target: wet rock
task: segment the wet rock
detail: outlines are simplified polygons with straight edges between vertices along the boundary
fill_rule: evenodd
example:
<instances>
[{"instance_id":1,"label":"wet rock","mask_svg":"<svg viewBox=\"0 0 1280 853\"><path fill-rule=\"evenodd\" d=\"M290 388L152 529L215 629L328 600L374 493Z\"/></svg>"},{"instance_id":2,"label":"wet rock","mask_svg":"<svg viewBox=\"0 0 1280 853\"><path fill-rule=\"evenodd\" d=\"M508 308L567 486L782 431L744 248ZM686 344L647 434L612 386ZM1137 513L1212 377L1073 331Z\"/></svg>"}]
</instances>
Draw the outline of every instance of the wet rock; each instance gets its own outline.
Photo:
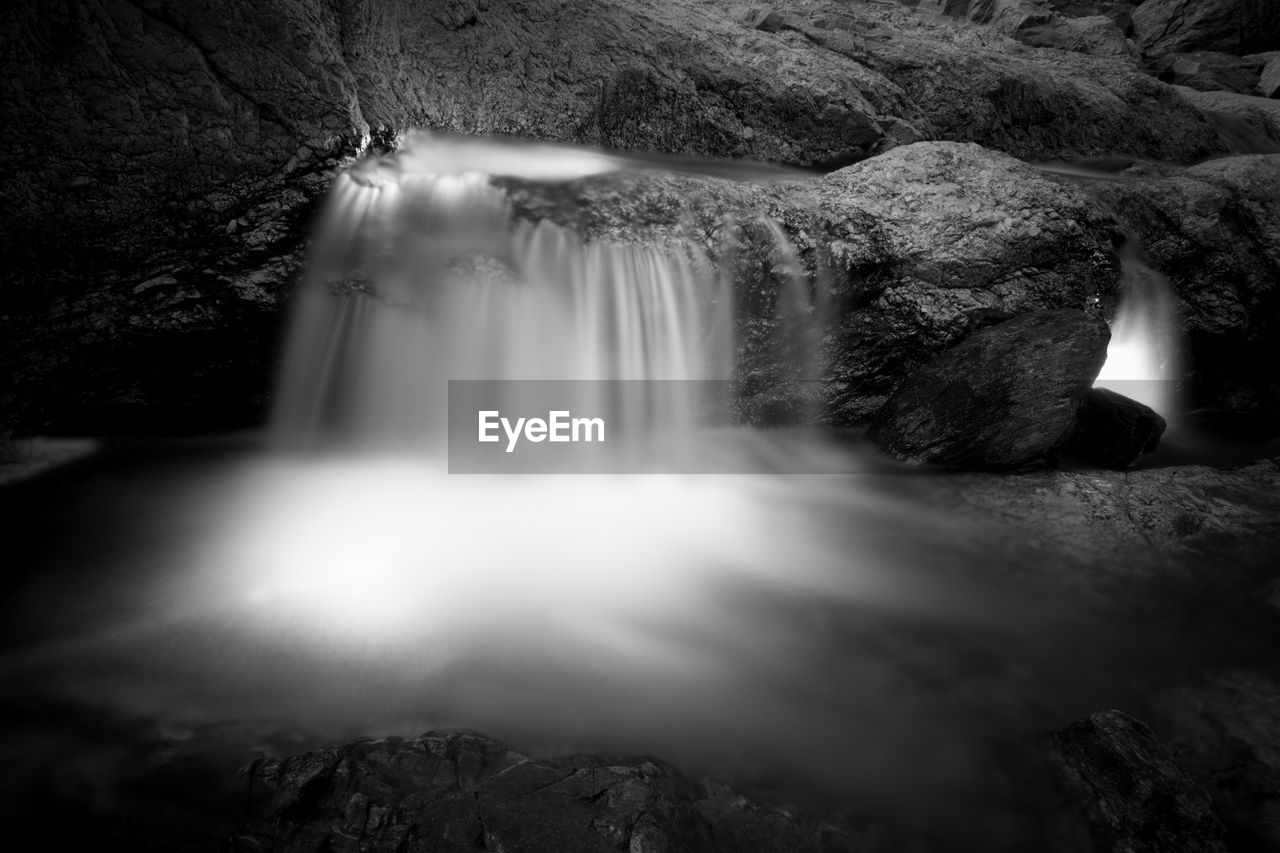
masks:
<instances>
[{"instance_id":1,"label":"wet rock","mask_svg":"<svg viewBox=\"0 0 1280 853\"><path fill-rule=\"evenodd\" d=\"M1052 16L1052 11L1046 4L1029 0L944 0L919 0L914 3L906 3L921 11L963 19L978 24L989 25L998 30L1012 34L1029 27L1046 24Z\"/></svg>"},{"instance_id":2,"label":"wet rock","mask_svg":"<svg viewBox=\"0 0 1280 853\"><path fill-rule=\"evenodd\" d=\"M1154 452L1166 426L1165 420L1153 410L1141 403L1104 388L1095 388L1088 391L1081 413L1078 429L1065 451L1109 467L1126 468L1144 454Z\"/></svg>"},{"instance_id":3,"label":"wet rock","mask_svg":"<svg viewBox=\"0 0 1280 853\"><path fill-rule=\"evenodd\" d=\"M1202 91L1227 91L1247 95L1253 95L1258 86L1263 64L1258 61L1219 52L1201 51L1201 52L1165 54L1152 63L1151 67L1164 81Z\"/></svg>"},{"instance_id":4,"label":"wet rock","mask_svg":"<svg viewBox=\"0 0 1280 853\"><path fill-rule=\"evenodd\" d=\"M1150 159L1192 162L1224 149L1200 113L1181 99L1170 88L1138 70L1128 58L1093 56L1066 50L1031 50L992 28L947 26L925 20L913 23L889 18L878 28L868 19L875 4L840 4L826 0L801 0L787 5L794 29L815 45L843 55L893 81L927 123L926 137L970 141L1032 160L1068 159L1077 156L1126 154Z\"/></svg>"},{"instance_id":5,"label":"wet rock","mask_svg":"<svg viewBox=\"0 0 1280 853\"><path fill-rule=\"evenodd\" d=\"M1261 97L1272 98L1280 97L1280 54L1269 59L1260 74L1257 89Z\"/></svg>"},{"instance_id":6,"label":"wet rock","mask_svg":"<svg viewBox=\"0 0 1280 853\"><path fill-rule=\"evenodd\" d=\"M273 0L268 12L239 0L161 8L115 0L97 5L21 0L11 14L0 62L6 121L0 124L0 192L6 198L0 244L8 262L0 273L0 417L19 432L149 433L252 426L264 418L283 301L300 272L310 219L334 172L364 152L388 149L409 125L832 167L925 139L965 140L1034 160L1110 154L1190 162L1224 151L1224 142L1198 106L1120 58L1029 48L1001 35L1004 18L1083 26L1048 7L1019 2L971 4L981 27L931 23L901 7L808 0L746 14L732 2L584 3L572 12L555 0L454 0L427 10L401 0L332 3L319 10L296 0Z\"/></svg>"},{"instance_id":7,"label":"wet rock","mask_svg":"<svg viewBox=\"0 0 1280 853\"><path fill-rule=\"evenodd\" d=\"M768 853L772 851L874 853L890 849L884 833L857 821L814 821L763 806L719 784L694 782L666 764L647 759L600 756L575 756L541 760L524 757L483 736L464 733L430 733L419 738L358 741L281 760L260 760L245 770L241 782L249 814L232 837L231 850L315 851L347 849L421 851L446 848L532 851L657 853L670 850L740 853Z\"/></svg>"},{"instance_id":8,"label":"wet rock","mask_svg":"<svg viewBox=\"0 0 1280 853\"><path fill-rule=\"evenodd\" d=\"M1044 461L1069 442L1091 383L1105 360L1109 334L1104 322L1079 311L1036 311L978 333L943 354L908 379L873 418L866 436L884 452L902 460L961 468L1013 468Z\"/></svg>"},{"instance_id":9,"label":"wet rock","mask_svg":"<svg viewBox=\"0 0 1280 853\"><path fill-rule=\"evenodd\" d=\"M1237 54L1280 48L1280 9L1268 0L1146 0L1132 13L1135 36L1146 52L1151 54L1203 50L1214 50Z\"/></svg>"},{"instance_id":10,"label":"wet rock","mask_svg":"<svg viewBox=\"0 0 1280 853\"><path fill-rule=\"evenodd\" d=\"M1234 154L1280 153L1280 105L1273 99L1222 91L1204 92L1185 87L1175 87L1183 98L1203 109L1207 119L1214 124L1225 147Z\"/></svg>"},{"instance_id":11,"label":"wet rock","mask_svg":"<svg viewBox=\"0 0 1280 853\"><path fill-rule=\"evenodd\" d=\"M1226 853L1225 831L1213 811L1210 797L1175 760L1174 755L1144 724L1119 710L1096 713L1052 735L1053 748L1061 779L1084 815L1095 850L1129 851L1133 853Z\"/></svg>"},{"instance_id":12,"label":"wet rock","mask_svg":"<svg viewBox=\"0 0 1280 853\"><path fill-rule=\"evenodd\" d=\"M1233 671L1210 676L1201 685L1176 689L1162 696L1158 704L1169 720L1171 746L1178 751L1179 761L1205 781L1220 814L1241 849L1273 849L1280 844L1280 745L1275 734L1280 731L1280 683L1273 677L1257 671Z\"/></svg>"},{"instance_id":13,"label":"wet rock","mask_svg":"<svg viewBox=\"0 0 1280 853\"><path fill-rule=\"evenodd\" d=\"M1056 18L1045 24L1025 27L1016 32L1015 37L1019 42L1034 47L1047 47L1131 61L1136 61L1139 57L1138 49L1111 17L1102 15L1080 18Z\"/></svg>"},{"instance_id":14,"label":"wet rock","mask_svg":"<svg viewBox=\"0 0 1280 853\"><path fill-rule=\"evenodd\" d=\"M827 315L827 332L822 343L819 412L835 423L865 422L912 372L968 334L974 316L986 312L1009 316L1039 309L1114 306L1119 272L1113 219L1085 195L1009 157L971 144L928 142L906 146L816 179L763 186L681 176L619 176L595 178L550 191L538 185L512 188L520 216L551 219L595 239L659 241L699 234L706 251L732 268L740 319L739 377L769 386L776 350L766 343L776 329L774 308L789 269L770 231L758 223L761 214L775 219L797 250L806 275L819 277L819 288L830 288L828 303L811 318L817 324ZM813 393L815 383L806 383L802 393L783 395L787 400Z\"/></svg>"},{"instance_id":15,"label":"wet rock","mask_svg":"<svg viewBox=\"0 0 1280 853\"><path fill-rule=\"evenodd\" d=\"M1108 609L1118 601L1165 601L1169 595L1203 603L1210 590L1228 600L1234 618L1238 618L1238 602L1255 600L1259 583L1275 576L1275 566L1280 564L1280 463L1273 459L1231 468L1189 464L1120 471L1098 469L1029 471L1016 473L956 473L944 478L933 478L918 490L918 497L970 531L992 530L1003 560L1021 568L1009 574L1009 582L1018 582L1029 571L1060 584ZM1259 618L1275 618L1259 605ZM1151 619L1164 618L1144 609Z\"/></svg>"},{"instance_id":16,"label":"wet rock","mask_svg":"<svg viewBox=\"0 0 1280 853\"><path fill-rule=\"evenodd\" d=\"M1280 155L1225 158L1201 164L1171 176L1109 184L1097 190L1144 244L1150 265L1168 275L1177 294L1190 358L1190 381L1194 404L1230 409L1273 408L1280 404L1280 390L1272 365L1280 362L1280 288Z\"/></svg>"}]
</instances>

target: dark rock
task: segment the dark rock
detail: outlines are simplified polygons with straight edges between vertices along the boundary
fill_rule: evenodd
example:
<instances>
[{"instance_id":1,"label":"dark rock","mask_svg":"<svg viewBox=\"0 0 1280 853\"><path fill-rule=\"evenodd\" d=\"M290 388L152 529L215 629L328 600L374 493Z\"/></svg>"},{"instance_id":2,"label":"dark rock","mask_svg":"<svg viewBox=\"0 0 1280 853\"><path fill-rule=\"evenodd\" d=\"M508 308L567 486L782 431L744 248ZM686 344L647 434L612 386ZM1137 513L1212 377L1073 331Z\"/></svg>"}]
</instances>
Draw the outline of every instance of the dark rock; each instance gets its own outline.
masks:
<instances>
[{"instance_id":1,"label":"dark rock","mask_svg":"<svg viewBox=\"0 0 1280 853\"><path fill-rule=\"evenodd\" d=\"M1148 601L1150 591L1173 592L1202 602L1208 586L1232 589L1234 598L1252 594L1261 580L1274 577L1280 561L1280 463L1273 459L1228 469L1191 464L1128 471L1086 470L1049 470L994 474L966 472L929 480L919 488L919 497L968 530L998 529L1003 560L1070 586L1104 606L1119 599L1133 600L1136 587L1145 590L1136 597Z\"/></svg>"},{"instance_id":2,"label":"dark rock","mask_svg":"<svg viewBox=\"0 0 1280 853\"><path fill-rule=\"evenodd\" d=\"M1118 710L1098 712L1052 735L1053 748L1063 782L1083 812L1095 849L1147 853L1226 853L1225 831L1213 811L1210 797L1175 760L1172 752L1142 723Z\"/></svg>"},{"instance_id":3,"label":"dark rock","mask_svg":"<svg viewBox=\"0 0 1280 853\"><path fill-rule=\"evenodd\" d=\"M1280 155L1220 159L1193 167L1171 176L1102 185L1097 190L1143 244L1150 264L1168 276L1178 296L1191 367L1189 378L1194 405L1233 409L1280 408L1280 382L1272 366L1280 362L1280 224ZM1266 105L1274 102L1251 98Z\"/></svg>"},{"instance_id":4,"label":"dark rock","mask_svg":"<svg viewBox=\"0 0 1280 853\"><path fill-rule=\"evenodd\" d=\"M1246 95L1253 95L1258 86L1263 64L1258 61L1218 52L1202 51L1201 52L1164 54L1151 64L1151 69L1167 82L1203 91L1228 91Z\"/></svg>"},{"instance_id":5,"label":"dark rock","mask_svg":"<svg viewBox=\"0 0 1280 853\"><path fill-rule=\"evenodd\" d=\"M1165 419L1145 405L1108 389L1094 388L1087 394L1080 418L1079 428L1066 449L1070 453L1109 467L1126 468L1144 454L1154 451L1166 427Z\"/></svg>"},{"instance_id":6,"label":"dark rock","mask_svg":"<svg viewBox=\"0 0 1280 853\"><path fill-rule=\"evenodd\" d=\"M1122 30L1112 18L1102 15L1082 18L1054 18L1049 23L1025 27L1014 33L1014 38L1024 44L1034 47L1047 47L1133 61L1138 60L1139 52L1135 44L1127 38Z\"/></svg>"},{"instance_id":7,"label":"dark rock","mask_svg":"<svg viewBox=\"0 0 1280 853\"><path fill-rule=\"evenodd\" d=\"M967 20L977 24L988 25L1007 33L1014 33L1027 27L1046 24L1054 14L1045 4L1028 0L918 0L908 4L921 11Z\"/></svg>"},{"instance_id":8,"label":"dark rock","mask_svg":"<svg viewBox=\"0 0 1280 853\"><path fill-rule=\"evenodd\" d=\"M1267 98L1280 98L1280 54L1269 59L1260 74L1257 89L1260 95Z\"/></svg>"},{"instance_id":9,"label":"dark rock","mask_svg":"<svg viewBox=\"0 0 1280 853\"><path fill-rule=\"evenodd\" d=\"M1134 35L1146 52L1153 54L1202 50L1211 50L1239 54L1280 48L1280 8L1270 0L1145 0L1133 13Z\"/></svg>"},{"instance_id":10,"label":"dark rock","mask_svg":"<svg viewBox=\"0 0 1280 853\"><path fill-rule=\"evenodd\" d=\"M950 349L908 379L873 418L867 436L890 456L909 461L964 468L1014 468L1046 460L1069 442L1091 383L1105 361L1109 333L1104 322L1078 311L1036 311L981 332Z\"/></svg>"},{"instance_id":11,"label":"dark rock","mask_svg":"<svg viewBox=\"0 0 1280 853\"><path fill-rule=\"evenodd\" d=\"M1212 675L1201 685L1176 689L1164 695L1158 703L1168 718L1170 745L1178 751L1179 761L1205 781L1220 814L1241 849L1271 850L1280 846L1280 740L1280 681L1256 671L1234 671Z\"/></svg>"},{"instance_id":12,"label":"dark rock","mask_svg":"<svg viewBox=\"0 0 1280 853\"><path fill-rule=\"evenodd\" d=\"M663 763L641 758L578 756L532 760L478 734L432 732L419 738L358 741L280 760L262 760L248 767L240 781L249 815L232 837L233 850L400 850L409 853L447 848L576 853L688 851L692 853L770 853L783 850L799 853L878 853L888 848L885 833L858 821L813 821L763 806L719 784L694 782Z\"/></svg>"}]
</instances>

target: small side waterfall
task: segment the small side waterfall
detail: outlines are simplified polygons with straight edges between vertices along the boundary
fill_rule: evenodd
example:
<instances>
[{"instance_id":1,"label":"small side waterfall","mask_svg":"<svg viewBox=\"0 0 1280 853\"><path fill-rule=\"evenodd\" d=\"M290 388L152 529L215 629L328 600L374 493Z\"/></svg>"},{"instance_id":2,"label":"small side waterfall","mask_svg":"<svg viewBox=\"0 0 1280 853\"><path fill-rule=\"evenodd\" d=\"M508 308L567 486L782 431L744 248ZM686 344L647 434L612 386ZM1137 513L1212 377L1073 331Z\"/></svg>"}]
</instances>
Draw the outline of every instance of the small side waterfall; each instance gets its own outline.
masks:
<instances>
[{"instance_id":1,"label":"small side waterfall","mask_svg":"<svg viewBox=\"0 0 1280 853\"><path fill-rule=\"evenodd\" d=\"M1148 405L1167 419L1175 417L1180 408L1177 385L1181 375L1180 353L1181 329L1176 296L1167 277L1147 264L1138 243L1133 238L1126 240L1121 250L1122 270L1120 304L1111 323L1111 338L1106 361L1094 385L1109 389Z\"/></svg>"}]
</instances>

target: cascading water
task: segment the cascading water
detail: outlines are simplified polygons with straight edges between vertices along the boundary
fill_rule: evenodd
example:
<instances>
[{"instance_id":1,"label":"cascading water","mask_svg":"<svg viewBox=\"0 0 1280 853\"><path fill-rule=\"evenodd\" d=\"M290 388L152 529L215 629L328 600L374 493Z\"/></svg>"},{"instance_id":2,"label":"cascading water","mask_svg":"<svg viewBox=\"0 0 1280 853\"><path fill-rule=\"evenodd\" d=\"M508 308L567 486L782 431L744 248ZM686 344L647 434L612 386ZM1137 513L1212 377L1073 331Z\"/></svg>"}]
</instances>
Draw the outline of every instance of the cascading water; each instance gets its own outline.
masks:
<instances>
[{"instance_id":1,"label":"cascading water","mask_svg":"<svg viewBox=\"0 0 1280 853\"><path fill-rule=\"evenodd\" d=\"M1106 361L1094 385L1107 388L1148 405L1168 420L1178 413L1180 405L1177 388L1181 367L1179 360L1181 329L1176 297L1167 277L1147 264L1136 241L1128 239L1121 249L1121 266L1120 303L1111 324L1111 336Z\"/></svg>"},{"instance_id":2,"label":"cascading water","mask_svg":"<svg viewBox=\"0 0 1280 853\"><path fill-rule=\"evenodd\" d=\"M965 477L890 476L847 449L749 430L718 432L738 475L445 475L441 464L450 380L670 380L690 394L635 400L588 381L581 402L646 429L658 423L681 439L699 430L703 381L729 377L735 357L735 318L766 316L743 334L775 333L763 344L788 412L802 411L818 362L824 295L776 223L752 220L746 256L709 252L686 238L641 245L587 241L564 227L518 220L490 172L553 182L656 163L573 149L417 138L395 155L365 161L337 180L319 229L312 278L296 299L274 427L278 453L248 454L175 478L163 459L158 472L96 497L120 518L103 537L47 536L76 544L59 571L41 571L14 612L41 613L37 638L2 659L5 680L184 732L227 734L248 757L266 741L278 752L366 735L411 734L438 727L475 728L524 750L652 753L696 774L754 780L873 810L976 850L1041 849L1004 836L1008 777L997 760L1007 740L1125 700L1140 678L1162 678L1145 649L1168 640L1148 623L1098 613L1069 586L1083 566L1054 544L966 507ZM1126 259L1126 303L1116 322L1116 354L1127 338L1129 306L1158 301L1160 279L1143 273L1136 256ZM776 476L782 446L816 456L823 476ZM727 281L744 270L768 282L734 297L764 300L735 312Z\"/></svg>"},{"instance_id":3,"label":"cascading water","mask_svg":"<svg viewBox=\"0 0 1280 853\"><path fill-rule=\"evenodd\" d=\"M439 447L444 438L448 380L670 380L688 385L653 385L640 406L630 399L599 399L608 386L582 382L576 408L609 412L624 433L655 422L678 434L692 429L699 402L689 396L696 383L730 362L732 316L717 307L716 277L705 255L688 240L661 246L583 243L576 235L549 222L515 222L505 196L480 172L451 156L448 144L437 161L428 160L421 140L399 155L338 177L325 212L312 284L300 294L283 374L276 419L278 437L291 446L325 435L361 445ZM534 155L519 174L545 174ZM598 162L588 159L583 171L590 172ZM433 173L428 167L463 171Z\"/></svg>"}]
</instances>

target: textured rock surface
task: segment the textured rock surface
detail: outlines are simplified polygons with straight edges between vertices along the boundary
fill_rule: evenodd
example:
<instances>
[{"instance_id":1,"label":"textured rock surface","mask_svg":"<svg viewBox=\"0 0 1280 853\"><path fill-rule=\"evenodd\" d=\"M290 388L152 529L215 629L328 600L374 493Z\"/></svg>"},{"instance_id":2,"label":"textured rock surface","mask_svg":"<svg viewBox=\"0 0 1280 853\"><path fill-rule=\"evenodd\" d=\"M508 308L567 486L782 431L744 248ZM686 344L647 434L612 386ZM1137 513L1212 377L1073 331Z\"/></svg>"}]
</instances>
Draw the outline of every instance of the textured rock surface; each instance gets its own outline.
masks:
<instances>
[{"instance_id":1,"label":"textured rock surface","mask_svg":"<svg viewBox=\"0 0 1280 853\"><path fill-rule=\"evenodd\" d=\"M1270 0L1144 0L1133 13L1134 36L1148 53L1157 53L1209 50L1240 54L1280 48L1280 9Z\"/></svg>"},{"instance_id":2,"label":"textured rock surface","mask_svg":"<svg viewBox=\"0 0 1280 853\"><path fill-rule=\"evenodd\" d=\"M1178 294L1192 365L1190 378L1196 403L1234 408L1273 407L1280 403L1280 388L1272 366L1280 362L1280 289L1280 155L1220 159L1205 163L1168 177L1109 184L1098 190L1142 242L1152 266L1166 273Z\"/></svg>"},{"instance_id":3,"label":"textured rock surface","mask_svg":"<svg viewBox=\"0 0 1280 853\"><path fill-rule=\"evenodd\" d=\"M1280 105L1273 99L1221 91L1205 92L1183 87L1175 87L1183 98L1203 109L1208 117L1217 124L1224 143L1233 153L1242 154L1277 153L1280 149Z\"/></svg>"},{"instance_id":4,"label":"textured rock surface","mask_svg":"<svg viewBox=\"0 0 1280 853\"><path fill-rule=\"evenodd\" d=\"M543 760L528 759L483 736L462 733L434 733L410 740L359 741L282 760L259 761L247 769L243 784L250 817L232 837L231 850L402 850L474 849L598 853L613 851L645 853L669 850L745 853L773 851L870 853L890 849L884 832L865 825L812 821L759 805L720 785L694 782L667 765L643 758L577 756Z\"/></svg>"},{"instance_id":5,"label":"textured rock surface","mask_svg":"<svg viewBox=\"0 0 1280 853\"><path fill-rule=\"evenodd\" d=\"M963 468L1011 468L1046 460L1070 440L1091 384L1105 360L1109 334L1104 322L1075 310L1034 312L978 332L910 376L873 418L867 436L886 453L902 460Z\"/></svg>"},{"instance_id":6,"label":"textured rock surface","mask_svg":"<svg viewBox=\"0 0 1280 853\"><path fill-rule=\"evenodd\" d=\"M1151 64L1151 68L1164 81L1202 91L1228 91L1246 95L1255 95L1264 65L1261 61L1213 51L1201 51L1190 53L1173 53L1160 56Z\"/></svg>"},{"instance_id":7,"label":"textured rock surface","mask_svg":"<svg viewBox=\"0 0 1280 853\"><path fill-rule=\"evenodd\" d=\"M1275 98L1280 97L1280 55L1276 55L1268 60L1259 76L1258 93L1262 96L1268 98Z\"/></svg>"},{"instance_id":8,"label":"textured rock surface","mask_svg":"<svg viewBox=\"0 0 1280 853\"><path fill-rule=\"evenodd\" d=\"M314 6L292 0L166 4L104 0L76 3L22 1L12 10L0 57L5 122L0 123L0 190L4 195L0 316L5 420L26 431L144 433L246 425L261 421L279 332L279 305L298 273L310 213L333 173L361 151L381 148L410 125L834 166L924 138L967 140L1037 160L1112 153L1185 162L1223 151L1224 144L1199 108L1123 60L1028 48L992 29L929 22L903 8L813 0L752 11L727 0L563 5L549 0L455 0L426 9L396 0L346 1ZM1122 4L1054 4L1054 14L1111 13Z\"/></svg>"},{"instance_id":9,"label":"textured rock surface","mask_svg":"<svg viewBox=\"0 0 1280 853\"><path fill-rule=\"evenodd\" d=\"M1166 427L1165 419L1145 405L1104 388L1090 389L1086 397L1076 432L1066 449L1073 454L1110 467L1127 468L1141 456L1154 451Z\"/></svg>"},{"instance_id":10,"label":"textured rock surface","mask_svg":"<svg viewBox=\"0 0 1280 853\"><path fill-rule=\"evenodd\" d=\"M1180 762L1204 779L1226 824L1231 828L1242 849L1271 849L1280 844L1280 738L1280 682L1262 672L1233 671L1213 675L1200 685L1173 690L1159 701L1171 727L1170 745L1178 750Z\"/></svg>"},{"instance_id":11,"label":"textured rock surface","mask_svg":"<svg viewBox=\"0 0 1280 853\"><path fill-rule=\"evenodd\" d=\"M1207 590L1232 589L1235 596L1247 596L1261 579L1275 578L1280 556L1280 461L1272 459L1228 469L1187 465L1128 471L1044 471L999 475L967 473L934 480L924 495L952 514L962 507L966 525L999 525L1005 545L1000 554L1012 564L1036 568L1081 589L1104 603L1138 586L1157 601L1161 590L1177 590L1202 600Z\"/></svg>"},{"instance_id":12,"label":"textured rock surface","mask_svg":"<svg viewBox=\"0 0 1280 853\"><path fill-rule=\"evenodd\" d=\"M1210 797L1176 761L1172 752L1142 723L1118 710L1099 712L1051 735L1061 776L1077 803L1084 811L1095 850L1127 851L1131 853L1227 853L1224 828L1213 812Z\"/></svg>"},{"instance_id":13,"label":"textured rock surface","mask_svg":"<svg viewBox=\"0 0 1280 853\"><path fill-rule=\"evenodd\" d=\"M1040 160L1095 155L1128 154L1152 159L1190 162L1224 149L1204 117L1167 86L1138 71L1128 60L1029 48L993 30L939 25L892 18L878 24L865 18L873 4L844 5L825 0L800 0L789 4L779 23L779 36L801 35L814 45L847 57L891 80L929 124L919 128L927 137L971 141L1029 159Z\"/></svg>"},{"instance_id":14,"label":"textured rock surface","mask_svg":"<svg viewBox=\"0 0 1280 853\"><path fill-rule=\"evenodd\" d=\"M1125 36L1123 31L1112 18L1104 15L1098 15L1082 18L1057 18L1045 24L1025 27L1016 34L1017 40L1032 47L1047 47L1133 61L1138 60L1139 52L1135 44Z\"/></svg>"}]
</instances>

